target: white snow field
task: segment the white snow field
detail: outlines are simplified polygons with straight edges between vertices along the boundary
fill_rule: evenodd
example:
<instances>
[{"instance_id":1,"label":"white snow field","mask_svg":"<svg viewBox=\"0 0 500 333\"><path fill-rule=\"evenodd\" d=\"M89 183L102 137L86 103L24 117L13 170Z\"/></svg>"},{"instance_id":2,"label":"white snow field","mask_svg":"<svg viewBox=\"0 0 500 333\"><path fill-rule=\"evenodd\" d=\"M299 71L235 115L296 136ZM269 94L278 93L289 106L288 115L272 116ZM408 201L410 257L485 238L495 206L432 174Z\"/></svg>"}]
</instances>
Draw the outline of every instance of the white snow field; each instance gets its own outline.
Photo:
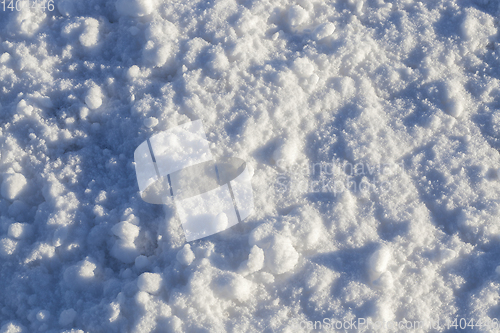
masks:
<instances>
[{"instance_id":1,"label":"white snow field","mask_svg":"<svg viewBox=\"0 0 500 333\"><path fill-rule=\"evenodd\" d=\"M495 0L199 0L42 0L19 3L5 0L0 6L0 332L328 332L339 331L380 332L499 332L500 304L500 4ZM214 158L239 157L253 169L252 185L255 208L251 216L225 231L187 243L174 205L154 205L141 200L135 172L134 150L155 133L201 118Z\"/></svg>"}]
</instances>

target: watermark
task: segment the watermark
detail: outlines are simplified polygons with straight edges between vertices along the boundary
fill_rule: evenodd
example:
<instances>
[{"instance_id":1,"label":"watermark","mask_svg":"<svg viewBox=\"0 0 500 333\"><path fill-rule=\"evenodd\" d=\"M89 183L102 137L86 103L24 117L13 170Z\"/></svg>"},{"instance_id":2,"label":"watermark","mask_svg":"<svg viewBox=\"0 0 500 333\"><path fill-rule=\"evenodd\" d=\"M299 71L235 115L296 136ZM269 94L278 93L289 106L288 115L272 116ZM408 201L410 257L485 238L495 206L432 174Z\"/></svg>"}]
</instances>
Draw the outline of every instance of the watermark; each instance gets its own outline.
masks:
<instances>
[{"instance_id":1,"label":"watermark","mask_svg":"<svg viewBox=\"0 0 500 333\"><path fill-rule=\"evenodd\" d=\"M135 170L140 193L143 200L152 204L166 204L175 203L177 214L181 222L188 242L218 233L235 225L250 215L254 207L251 183L252 171L244 161L235 157L222 161L215 162L201 120L195 120L155 134L141 144L134 152Z\"/></svg>"},{"instance_id":2,"label":"watermark","mask_svg":"<svg viewBox=\"0 0 500 333\"><path fill-rule=\"evenodd\" d=\"M283 160L278 160L276 164L280 173L276 176L275 188L278 193L285 193L289 192L306 194L317 193L331 193L335 196L346 191L350 191L356 193L366 193L370 191L387 191L392 187L388 176L404 172L404 163L382 163L378 164L358 163L353 164L344 160L337 159L329 162L312 162L294 165L287 167Z\"/></svg>"},{"instance_id":3,"label":"watermark","mask_svg":"<svg viewBox=\"0 0 500 333\"><path fill-rule=\"evenodd\" d=\"M0 9L4 12L8 11L12 12L16 11L18 12L23 10L32 9L37 9L45 11L46 10L50 12L54 11L55 7L54 0L0 0Z\"/></svg>"},{"instance_id":4,"label":"watermark","mask_svg":"<svg viewBox=\"0 0 500 333\"><path fill-rule=\"evenodd\" d=\"M441 330L445 329L464 330L470 331L475 329L480 330L494 330L500 328L499 322L497 318L476 319L472 318L459 318L459 317L443 319L438 318L431 320L411 320L375 321L370 318L360 318L354 318L341 320L330 318L325 318L315 321L292 319L290 323L291 328L297 329L330 331L339 330L369 331L390 330Z\"/></svg>"}]
</instances>

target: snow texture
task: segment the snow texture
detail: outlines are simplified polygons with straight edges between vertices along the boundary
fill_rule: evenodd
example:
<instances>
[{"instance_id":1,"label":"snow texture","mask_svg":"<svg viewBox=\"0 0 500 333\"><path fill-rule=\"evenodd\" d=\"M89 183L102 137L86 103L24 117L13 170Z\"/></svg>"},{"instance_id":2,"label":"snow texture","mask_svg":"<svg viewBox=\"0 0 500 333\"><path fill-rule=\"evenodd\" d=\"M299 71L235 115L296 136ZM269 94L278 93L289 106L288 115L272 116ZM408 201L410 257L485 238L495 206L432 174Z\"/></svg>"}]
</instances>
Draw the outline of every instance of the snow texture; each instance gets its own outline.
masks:
<instances>
[{"instance_id":1,"label":"snow texture","mask_svg":"<svg viewBox=\"0 0 500 333\"><path fill-rule=\"evenodd\" d=\"M307 326L316 321L364 319L376 322L472 320L486 322L500 319L500 80L499 1L489 0L293 0L276 1L56 0L18 10L0 9L0 332L309 332L334 330ZM215 160L236 156L247 162L253 190L254 212L241 223L208 237L187 243L173 200L162 206L142 201L135 173L134 150L159 132L200 119ZM209 222L223 230L234 217L221 215ZM165 141L158 145L186 155L182 143ZM481 326L471 332L499 332L498 327ZM366 332L397 332L395 328L366 329ZM436 332L453 332L441 326ZM433 331L422 327L414 332Z\"/></svg>"}]
</instances>

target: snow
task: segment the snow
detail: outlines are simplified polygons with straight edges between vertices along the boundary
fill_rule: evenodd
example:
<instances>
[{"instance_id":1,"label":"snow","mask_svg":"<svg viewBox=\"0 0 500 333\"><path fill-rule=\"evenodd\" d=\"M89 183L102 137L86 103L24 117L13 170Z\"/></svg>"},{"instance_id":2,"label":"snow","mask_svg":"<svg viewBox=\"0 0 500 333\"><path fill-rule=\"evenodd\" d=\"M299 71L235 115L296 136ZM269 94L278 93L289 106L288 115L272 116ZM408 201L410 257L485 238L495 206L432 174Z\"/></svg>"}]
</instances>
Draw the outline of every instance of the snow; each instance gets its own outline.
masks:
<instances>
[{"instance_id":1,"label":"snow","mask_svg":"<svg viewBox=\"0 0 500 333\"><path fill-rule=\"evenodd\" d=\"M300 332L333 331L326 327L308 330L308 323L362 318L372 321L451 321L462 318L487 321L499 319L500 277L500 199L500 95L499 2L490 0L401 0L273 1L55 0L53 8L0 9L0 307L0 332ZM160 171L170 175L192 164L237 157L246 163L223 197L216 191L182 201L169 197L158 204L143 200L144 185ZM214 234L206 237L185 233L182 224L195 215L188 223ZM186 189L173 175L170 184L177 194ZM469 331L494 332L497 328L476 327ZM147 163L147 170L135 177L142 161ZM366 328L371 332L391 332L399 330ZM442 327L437 332L453 331Z\"/></svg>"},{"instance_id":2,"label":"snow","mask_svg":"<svg viewBox=\"0 0 500 333\"><path fill-rule=\"evenodd\" d=\"M278 236L274 236L274 238L268 246L265 251L266 265L269 270L277 274L281 274L289 271L293 269L297 263L299 258L299 255L291 243L289 239Z\"/></svg>"},{"instance_id":3,"label":"snow","mask_svg":"<svg viewBox=\"0 0 500 333\"><path fill-rule=\"evenodd\" d=\"M74 309L70 308L71 309L66 309L62 311L59 317L59 322L58 322L60 326L67 326L71 325L74 321L77 315L76 311Z\"/></svg>"},{"instance_id":4,"label":"snow","mask_svg":"<svg viewBox=\"0 0 500 333\"><path fill-rule=\"evenodd\" d=\"M20 223L16 222L11 224L10 224L8 228L8 236L15 239L20 239L28 237L31 233L31 225L27 223Z\"/></svg>"},{"instance_id":5,"label":"snow","mask_svg":"<svg viewBox=\"0 0 500 333\"><path fill-rule=\"evenodd\" d=\"M118 237L114 245L111 250L111 255L125 263L130 263L135 262L136 258L139 254L135 243L134 243L140 232L140 228L134 224L124 221L119 223L115 224L111 230L114 235Z\"/></svg>"},{"instance_id":6,"label":"snow","mask_svg":"<svg viewBox=\"0 0 500 333\"><path fill-rule=\"evenodd\" d=\"M378 279L387 271L387 267L390 261L391 257L390 249L383 247L375 252L370 256L369 263L369 267L370 277L373 282Z\"/></svg>"},{"instance_id":7,"label":"snow","mask_svg":"<svg viewBox=\"0 0 500 333\"><path fill-rule=\"evenodd\" d=\"M85 102L89 109L93 110L99 108L102 104L102 93L100 87L96 86L92 86L89 90L86 97L85 98Z\"/></svg>"},{"instance_id":8,"label":"snow","mask_svg":"<svg viewBox=\"0 0 500 333\"><path fill-rule=\"evenodd\" d=\"M3 333L22 333L26 331L20 326L14 323L10 322L5 324L0 328L0 332Z\"/></svg>"},{"instance_id":9,"label":"snow","mask_svg":"<svg viewBox=\"0 0 500 333\"><path fill-rule=\"evenodd\" d=\"M4 174L0 189L1 189L1 194L5 199L12 200L16 199L23 190L27 185L27 180L22 174L18 173L12 173L10 174Z\"/></svg>"},{"instance_id":10,"label":"snow","mask_svg":"<svg viewBox=\"0 0 500 333\"><path fill-rule=\"evenodd\" d=\"M126 15L135 17L139 17L151 14L154 9L154 0L116 0L116 9L120 15Z\"/></svg>"},{"instance_id":11,"label":"snow","mask_svg":"<svg viewBox=\"0 0 500 333\"><path fill-rule=\"evenodd\" d=\"M119 260L124 263L133 263L137 257L140 253L134 243L123 240L117 240L113 246L111 250L111 255L115 258Z\"/></svg>"},{"instance_id":12,"label":"snow","mask_svg":"<svg viewBox=\"0 0 500 333\"><path fill-rule=\"evenodd\" d=\"M36 315L37 320L43 322L43 321L47 321L50 317L50 312L49 312L46 310L40 310Z\"/></svg>"},{"instance_id":13,"label":"snow","mask_svg":"<svg viewBox=\"0 0 500 333\"><path fill-rule=\"evenodd\" d=\"M216 294L225 299L236 300L240 302L246 301L251 295L252 287L252 283L240 275L236 274L231 274L227 273L229 274L224 274L217 277L214 282L214 290Z\"/></svg>"},{"instance_id":14,"label":"snow","mask_svg":"<svg viewBox=\"0 0 500 333\"><path fill-rule=\"evenodd\" d=\"M293 68L298 77L303 78L307 78L311 76L313 74L314 70L314 66L312 62L308 59L304 57L302 58L296 58L293 64Z\"/></svg>"},{"instance_id":15,"label":"snow","mask_svg":"<svg viewBox=\"0 0 500 333\"><path fill-rule=\"evenodd\" d=\"M177 253L176 257L177 261L183 265L188 266L194 261L195 257L195 256L191 248L190 244L185 244L183 248Z\"/></svg>"},{"instance_id":16,"label":"snow","mask_svg":"<svg viewBox=\"0 0 500 333\"><path fill-rule=\"evenodd\" d=\"M150 263L149 259L145 256L143 255L139 255L139 256L135 258L135 267L139 270L143 270L147 269L150 264Z\"/></svg>"},{"instance_id":17,"label":"snow","mask_svg":"<svg viewBox=\"0 0 500 333\"><path fill-rule=\"evenodd\" d=\"M260 270L264 267L264 259L265 261L264 251L260 248L254 244L250 251L248 260L242 262L239 268L239 273L243 275L247 275L256 272Z\"/></svg>"},{"instance_id":18,"label":"snow","mask_svg":"<svg viewBox=\"0 0 500 333\"><path fill-rule=\"evenodd\" d=\"M216 217L215 215L215 220L214 225L216 230L223 230L227 229L228 223L228 219L227 215L223 212L221 213L219 213Z\"/></svg>"},{"instance_id":19,"label":"snow","mask_svg":"<svg viewBox=\"0 0 500 333\"><path fill-rule=\"evenodd\" d=\"M294 5L289 9L288 16L289 22L292 27L297 27L305 23L308 19L309 14L308 13L305 9L298 5Z\"/></svg>"},{"instance_id":20,"label":"snow","mask_svg":"<svg viewBox=\"0 0 500 333\"><path fill-rule=\"evenodd\" d=\"M6 257L12 255L16 249L17 245L17 242L14 240L7 238L3 238L1 239L0 240L0 254L2 257Z\"/></svg>"},{"instance_id":21,"label":"snow","mask_svg":"<svg viewBox=\"0 0 500 333\"><path fill-rule=\"evenodd\" d=\"M139 289L140 290L146 292L150 294L157 294L162 286L163 281L160 275L156 273L151 273L147 272L142 274L138 277L137 285Z\"/></svg>"},{"instance_id":22,"label":"snow","mask_svg":"<svg viewBox=\"0 0 500 333\"><path fill-rule=\"evenodd\" d=\"M63 278L65 283L71 288L78 289L83 289L88 288L95 279L96 270L97 266L89 257L85 259L76 264L68 267L64 272Z\"/></svg>"},{"instance_id":23,"label":"snow","mask_svg":"<svg viewBox=\"0 0 500 333\"><path fill-rule=\"evenodd\" d=\"M133 243L137 237L138 237L140 232L140 228L137 226L127 221L123 221L114 225L112 229L113 234L123 240L128 242Z\"/></svg>"},{"instance_id":24,"label":"snow","mask_svg":"<svg viewBox=\"0 0 500 333\"><path fill-rule=\"evenodd\" d=\"M283 170L292 166L293 166L296 161L298 155L299 149L297 142L295 142L294 138L290 138L290 139L282 141L274 152L272 156L273 161L279 168Z\"/></svg>"},{"instance_id":25,"label":"snow","mask_svg":"<svg viewBox=\"0 0 500 333\"><path fill-rule=\"evenodd\" d=\"M149 117L144 120L144 125L149 128L154 128L157 124L158 126L158 119L154 117Z\"/></svg>"},{"instance_id":26,"label":"snow","mask_svg":"<svg viewBox=\"0 0 500 333\"><path fill-rule=\"evenodd\" d=\"M330 36L334 33L335 29L335 25L331 22L327 22L320 25L316 27L313 33L316 40L320 41Z\"/></svg>"}]
</instances>

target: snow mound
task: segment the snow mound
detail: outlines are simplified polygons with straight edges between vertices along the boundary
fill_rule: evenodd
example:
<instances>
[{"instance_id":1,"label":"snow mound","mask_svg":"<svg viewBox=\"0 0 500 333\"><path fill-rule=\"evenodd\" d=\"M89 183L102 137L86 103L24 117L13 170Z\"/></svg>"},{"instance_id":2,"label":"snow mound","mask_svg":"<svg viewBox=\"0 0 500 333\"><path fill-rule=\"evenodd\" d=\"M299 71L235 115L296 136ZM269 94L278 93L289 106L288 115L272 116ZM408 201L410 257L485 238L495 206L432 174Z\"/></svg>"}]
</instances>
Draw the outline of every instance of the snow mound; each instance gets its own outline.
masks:
<instances>
[{"instance_id":1,"label":"snow mound","mask_svg":"<svg viewBox=\"0 0 500 333\"><path fill-rule=\"evenodd\" d=\"M85 102L89 109L93 110L99 108L102 104L102 92L99 86L94 86L90 88L85 97Z\"/></svg>"},{"instance_id":2,"label":"snow mound","mask_svg":"<svg viewBox=\"0 0 500 333\"><path fill-rule=\"evenodd\" d=\"M146 292L150 294L157 294L162 286L163 281L161 275L156 273L149 273L147 272L140 275L137 281L137 287L142 291Z\"/></svg>"},{"instance_id":3,"label":"snow mound","mask_svg":"<svg viewBox=\"0 0 500 333\"><path fill-rule=\"evenodd\" d=\"M155 8L155 0L117 0L115 4L117 12L121 15L135 17L140 17L151 14Z\"/></svg>"},{"instance_id":4,"label":"snow mound","mask_svg":"<svg viewBox=\"0 0 500 333\"><path fill-rule=\"evenodd\" d=\"M195 257L194 253L193 253L189 244L185 244L183 248L177 253L176 257L177 261L183 265L188 266L194 261Z\"/></svg>"},{"instance_id":5,"label":"snow mound","mask_svg":"<svg viewBox=\"0 0 500 333\"><path fill-rule=\"evenodd\" d=\"M0 188L1 194L5 199L12 200L16 199L27 186L27 181L25 177L21 174L17 173L7 174L3 176L3 180Z\"/></svg>"}]
</instances>

